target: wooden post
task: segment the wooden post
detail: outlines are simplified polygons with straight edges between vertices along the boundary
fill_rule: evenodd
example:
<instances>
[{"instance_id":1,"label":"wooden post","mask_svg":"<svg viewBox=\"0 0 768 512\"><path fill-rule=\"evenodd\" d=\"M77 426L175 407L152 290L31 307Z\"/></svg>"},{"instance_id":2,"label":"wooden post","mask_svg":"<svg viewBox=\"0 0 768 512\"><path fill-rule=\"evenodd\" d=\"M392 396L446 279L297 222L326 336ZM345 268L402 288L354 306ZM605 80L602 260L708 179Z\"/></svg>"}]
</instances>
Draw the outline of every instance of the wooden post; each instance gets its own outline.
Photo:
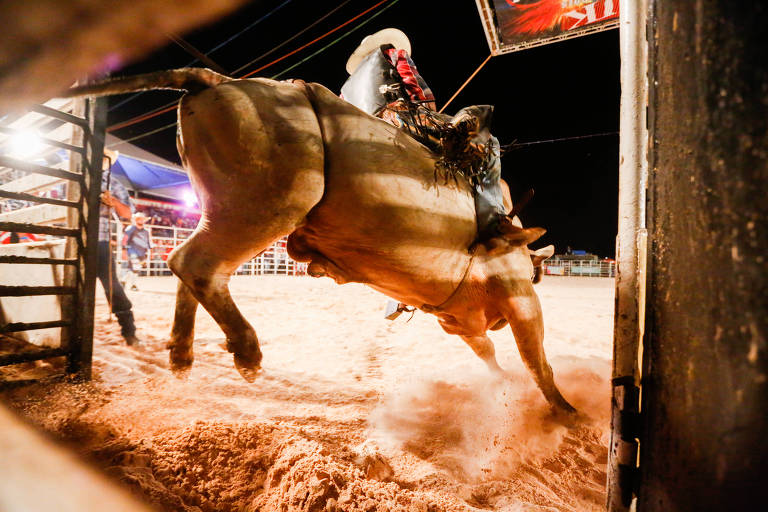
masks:
<instances>
[{"instance_id":1,"label":"wooden post","mask_svg":"<svg viewBox=\"0 0 768 512\"><path fill-rule=\"evenodd\" d=\"M648 512L763 510L768 502L768 237L766 233L768 165L768 7L764 2L734 2L730 0L651 0L649 127L651 136L648 222L650 247L647 326L643 352L642 401L642 434L640 446L640 481L637 511Z\"/></svg>"}]
</instances>

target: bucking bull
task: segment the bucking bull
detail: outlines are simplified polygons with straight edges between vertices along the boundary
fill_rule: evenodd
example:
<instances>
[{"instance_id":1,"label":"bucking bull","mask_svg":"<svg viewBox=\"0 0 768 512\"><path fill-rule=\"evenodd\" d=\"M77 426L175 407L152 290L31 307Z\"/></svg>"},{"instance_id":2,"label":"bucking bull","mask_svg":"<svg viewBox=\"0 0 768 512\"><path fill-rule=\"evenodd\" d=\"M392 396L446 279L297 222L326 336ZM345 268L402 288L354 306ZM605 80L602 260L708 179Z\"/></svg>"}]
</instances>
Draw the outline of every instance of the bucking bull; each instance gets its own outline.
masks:
<instances>
[{"instance_id":1,"label":"bucking bull","mask_svg":"<svg viewBox=\"0 0 768 512\"><path fill-rule=\"evenodd\" d=\"M193 363L194 318L200 302L227 335L227 350L234 354L234 365L249 383L255 380L262 357L256 332L239 311L228 290L229 279L238 266L266 249L272 242L288 234L288 254L297 261L308 262L309 275L332 277L337 283L360 282L406 304L436 315L444 331L460 336L495 374L505 375L495 359L495 347L485 332L510 325L523 361L550 404L561 411L575 411L558 390L544 352L542 310L532 282L535 267L552 252L532 253L526 246L544 233L542 228L524 228L515 216L515 232L506 234L491 253L475 241L476 223L472 189L464 180L436 180L436 154L392 125L362 112L317 83L263 79L234 80L209 70L188 68L117 79L70 89L66 96L106 95L154 89L186 90L178 106L178 150L200 203L202 216L193 234L169 255L168 266L179 279L175 315L169 346L172 369L185 373Z\"/></svg>"}]
</instances>

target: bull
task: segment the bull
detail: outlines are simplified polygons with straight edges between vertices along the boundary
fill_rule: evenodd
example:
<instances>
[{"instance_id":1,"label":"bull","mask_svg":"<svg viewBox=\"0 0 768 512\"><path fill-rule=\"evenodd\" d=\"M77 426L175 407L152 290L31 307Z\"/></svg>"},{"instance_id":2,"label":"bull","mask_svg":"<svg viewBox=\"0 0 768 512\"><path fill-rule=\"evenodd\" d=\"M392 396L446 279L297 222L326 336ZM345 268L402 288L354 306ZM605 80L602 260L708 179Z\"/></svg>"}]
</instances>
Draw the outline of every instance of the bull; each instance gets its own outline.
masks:
<instances>
[{"instance_id":1,"label":"bull","mask_svg":"<svg viewBox=\"0 0 768 512\"><path fill-rule=\"evenodd\" d=\"M310 276L331 276L337 283L360 282L406 304L435 315L445 332L460 336L496 375L504 376L487 331L511 326L521 358L546 399L556 410L575 412L557 387L543 349L543 314L532 281L541 260L551 254L551 247L533 254L526 246L545 233L542 228L524 228L516 216L512 228L492 243L493 251L474 243L477 231L472 188L466 181L435 179L437 155L402 131L357 109L319 84L258 78L238 81L206 69L189 68L111 80L70 89L66 96L104 95L156 89L186 90L178 105L178 151L200 203L202 216L192 235L169 255L168 266L179 279L174 320L169 344L171 369L183 373L193 365L194 318L200 303L223 329L238 372L250 383L256 379L262 356L256 331L240 312L227 289L230 277L239 266L286 235L291 258L307 263Z\"/></svg>"}]
</instances>

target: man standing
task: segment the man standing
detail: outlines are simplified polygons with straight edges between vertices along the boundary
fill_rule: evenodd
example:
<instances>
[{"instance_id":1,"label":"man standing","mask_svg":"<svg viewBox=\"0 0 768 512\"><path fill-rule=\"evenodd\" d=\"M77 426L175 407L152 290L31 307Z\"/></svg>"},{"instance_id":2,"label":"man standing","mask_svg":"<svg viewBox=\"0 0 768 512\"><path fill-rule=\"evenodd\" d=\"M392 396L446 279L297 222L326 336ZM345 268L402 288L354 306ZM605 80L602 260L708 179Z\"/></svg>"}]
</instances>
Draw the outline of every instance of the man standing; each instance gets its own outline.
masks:
<instances>
[{"instance_id":1,"label":"man standing","mask_svg":"<svg viewBox=\"0 0 768 512\"><path fill-rule=\"evenodd\" d=\"M144 227L147 217L143 212L136 212L133 216L133 224L125 230L122 245L125 248L128 260L128 269L122 280L124 288L132 290L139 290L135 283L136 277L136 273L141 267L146 267L151 253L152 245L150 234L148 230Z\"/></svg>"},{"instance_id":2,"label":"man standing","mask_svg":"<svg viewBox=\"0 0 768 512\"><path fill-rule=\"evenodd\" d=\"M127 297L116 275L116 265L111 254L109 221L111 208L115 211L118 216L124 219L130 219L132 211L132 205L128 192L117 180L109 178L109 173L105 172L102 176L101 190L102 188L99 225L98 258L98 275L106 294L112 312L116 316L121 328L121 333L128 346L135 346L139 344L136 332L131 302Z\"/></svg>"}]
</instances>

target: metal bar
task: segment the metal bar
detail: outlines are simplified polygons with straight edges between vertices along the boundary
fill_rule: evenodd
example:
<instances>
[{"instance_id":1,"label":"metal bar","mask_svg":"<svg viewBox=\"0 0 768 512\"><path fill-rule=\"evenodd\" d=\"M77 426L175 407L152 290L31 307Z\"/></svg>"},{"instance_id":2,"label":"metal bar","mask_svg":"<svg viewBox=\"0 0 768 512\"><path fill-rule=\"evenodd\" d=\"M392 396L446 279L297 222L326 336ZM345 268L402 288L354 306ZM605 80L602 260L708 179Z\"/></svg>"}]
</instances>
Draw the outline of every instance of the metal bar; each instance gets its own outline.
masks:
<instances>
[{"instance_id":1,"label":"metal bar","mask_svg":"<svg viewBox=\"0 0 768 512\"><path fill-rule=\"evenodd\" d=\"M51 295L67 295L74 294L76 291L75 287L63 286L16 286L0 285L0 297L17 297L28 296Z\"/></svg>"},{"instance_id":2,"label":"metal bar","mask_svg":"<svg viewBox=\"0 0 768 512\"><path fill-rule=\"evenodd\" d=\"M622 418L639 413L639 400L623 398L638 396L641 375L638 361L643 328L643 306L641 302L646 278L644 263L646 220L646 193L648 177L648 133L646 124L648 100L648 43L646 39L647 0L622 1L620 12L621 94L620 115L619 215L616 254L616 295L612 379L612 423L607 476L607 511L612 512L627 512L633 500L636 469L636 461L627 459L627 443L637 446L636 433L626 428Z\"/></svg>"},{"instance_id":3,"label":"metal bar","mask_svg":"<svg viewBox=\"0 0 768 512\"><path fill-rule=\"evenodd\" d=\"M32 194L16 192L12 192L0 189L0 198L12 199L39 203L44 204L48 204L76 208L80 208L81 206L79 202L36 196Z\"/></svg>"},{"instance_id":4,"label":"metal bar","mask_svg":"<svg viewBox=\"0 0 768 512\"><path fill-rule=\"evenodd\" d=\"M38 350L30 350L16 353L0 355L0 366L3 366L22 363L55 357L64 356L67 354L67 350L63 348L42 348Z\"/></svg>"},{"instance_id":5,"label":"metal bar","mask_svg":"<svg viewBox=\"0 0 768 512\"><path fill-rule=\"evenodd\" d=\"M0 333L18 332L32 330L60 327L66 327L72 324L70 321L64 320L55 320L57 321L35 322L26 323L22 322L17 322L0 325Z\"/></svg>"},{"instance_id":6,"label":"metal bar","mask_svg":"<svg viewBox=\"0 0 768 512\"><path fill-rule=\"evenodd\" d=\"M86 130L89 128L87 120L78 116L63 112L44 105L35 105L28 110L41 114L58 119L62 121L77 125Z\"/></svg>"},{"instance_id":7,"label":"metal bar","mask_svg":"<svg viewBox=\"0 0 768 512\"><path fill-rule=\"evenodd\" d=\"M81 175L74 173L62 170L26 162L22 160L6 156L0 156L0 166L12 168L31 173L41 174L64 179L82 184L83 178Z\"/></svg>"},{"instance_id":8,"label":"metal bar","mask_svg":"<svg viewBox=\"0 0 768 512\"><path fill-rule=\"evenodd\" d=\"M78 259L72 259L48 258L19 256L15 255L2 255L0 258L0 263L17 264L40 264L63 265L78 265Z\"/></svg>"},{"instance_id":9,"label":"metal bar","mask_svg":"<svg viewBox=\"0 0 768 512\"><path fill-rule=\"evenodd\" d=\"M37 139L41 142L47 145L64 149L71 152L75 152L84 155L86 152L85 148L76 146L66 143L45 137L38 136ZM15 129L3 126L0 126L0 133L6 133L4 134L14 135L21 132Z\"/></svg>"},{"instance_id":10,"label":"metal bar","mask_svg":"<svg viewBox=\"0 0 768 512\"><path fill-rule=\"evenodd\" d=\"M75 237L79 236L79 230L74 228L68 228L52 226L43 226L29 223L7 222L0 222L0 231L27 233L52 235L57 236L70 236Z\"/></svg>"},{"instance_id":11,"label":"metal bar","mask_svg":"<svg viewBox=\"0 0 768 512\"><path fill-rule=\"evenodd\" d=\"M77 240L84 242L77 251L83 262L82 269L82 280L78 282L78 289L73 320L74 325L68 330L70 334L69 344L70 350L67 362L67 372L75 373L82 379L91 379L96 278L98 269L98 236L102 175L107 116L107 98L86 99L86 116L90 121L91 130L85 130L84 136L90 144L90 158L86 164L81 167L83 175L88 177L84 180L83 195L87 209L87 217L83 226L86 236Z\"/></svg>"}]
</instances>

